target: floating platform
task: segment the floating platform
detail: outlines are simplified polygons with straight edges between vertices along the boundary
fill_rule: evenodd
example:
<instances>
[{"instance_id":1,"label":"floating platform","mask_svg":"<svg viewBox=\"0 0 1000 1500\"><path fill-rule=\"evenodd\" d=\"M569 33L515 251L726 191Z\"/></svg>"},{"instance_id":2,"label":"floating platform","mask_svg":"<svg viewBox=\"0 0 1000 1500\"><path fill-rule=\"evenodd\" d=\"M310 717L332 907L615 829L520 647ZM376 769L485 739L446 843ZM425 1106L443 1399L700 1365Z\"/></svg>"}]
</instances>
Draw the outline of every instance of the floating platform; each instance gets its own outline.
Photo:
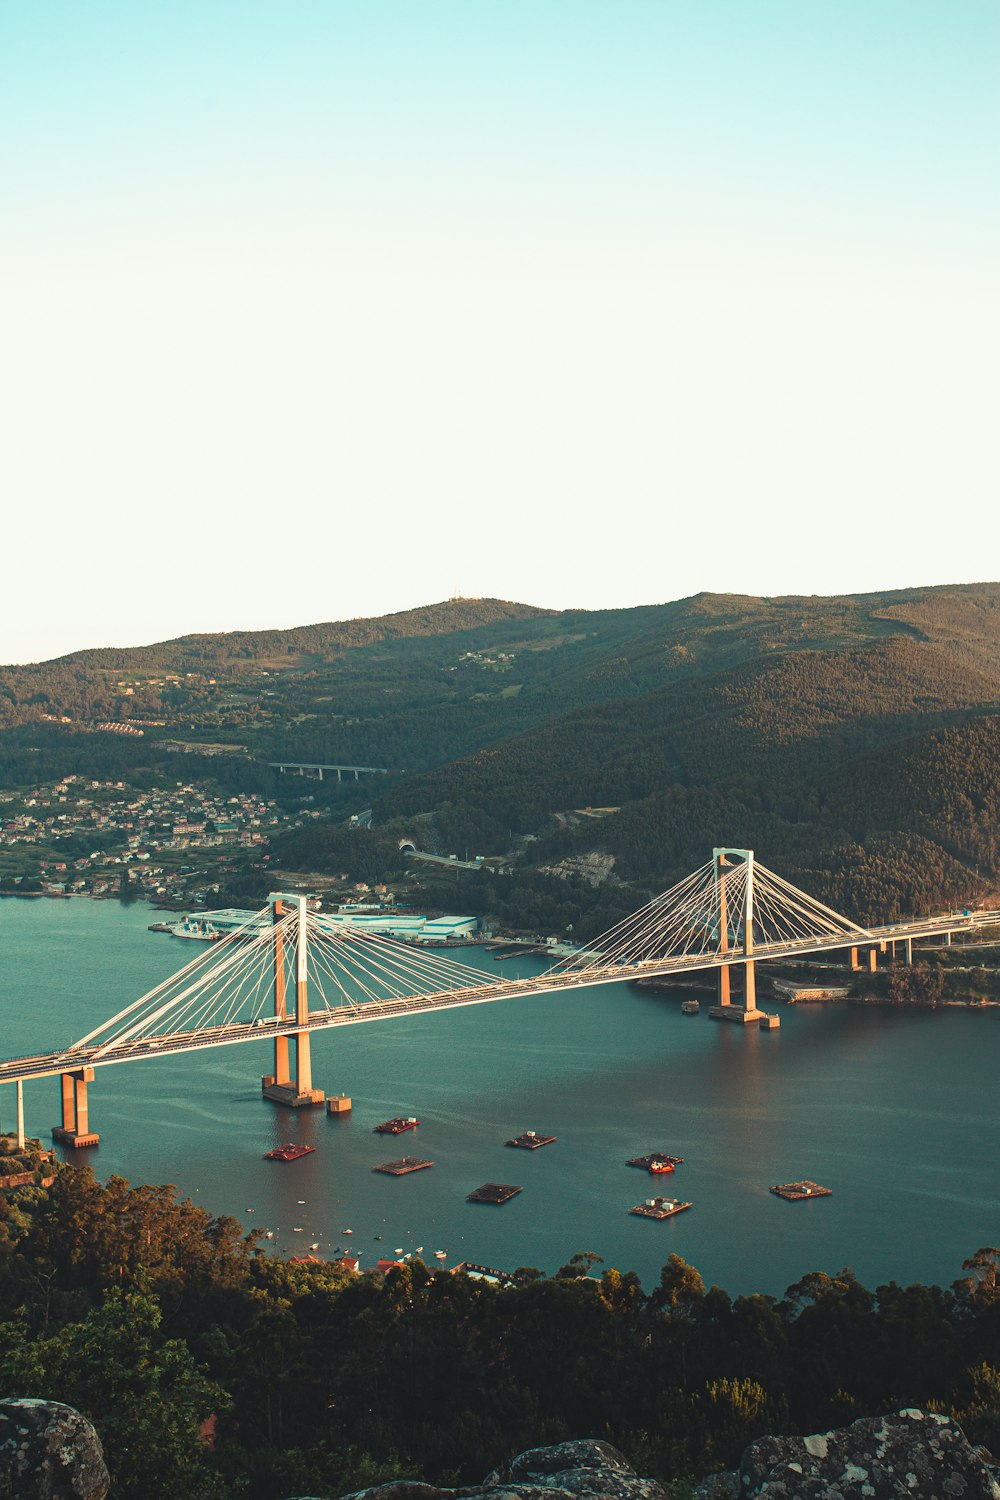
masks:
<instances>
[{"instance_id":1,"label":"floating platform","mask_svg":"<svg viewBox=\"0 0 1000 1500\"><path fill-rule=\"evenodd\" d=\"M287 1162L295 1160L316 1150L314 1146L291 1143L287 1143L264 1154L263 1159Z\"/></svg>"},{"instance_id":2,"label":"floating platform","mask_svg":"<svg viewBox=\"0 0 1000 1500\"><path fill-rule=\"evenodd\" d=\"M415 1117L396 1117L373 1127L373 1133L397 1135L417 1127L421 1122Z\"/></svg>"},{"instance_id":3,"label":"floating platform","mask_svg":"<svg viewBox=\"0 0 1000 1500\"><path fill-rule=\"evenodd\" d=\"M523 1190L521 1186L488 1182L482 1185L467 1196L467 1201L503 1205Z\"/></svg>"},{"instance_id":4,"label":"floating platform","mask_svg":"<svg viewBox=\"0 0 1000 1500\"><path fill-rule=\"evenodd\" d=\"M692 1207L692 1203L661 1197L655 1197L633 1207L629 1211L631 1215L639 1216L659 1220L664 1220Z\"/></svg>"},{"instance_id":5,"label":"floating platform","mask_svg":"<svg viewBox=\"0 0 1000 1500\"><path fill-rule=\"evenodd\" d=\"M533 1150L556 1141L556 1136L541 1136L533 1131L528 1131L517 1137L507 1140L504 1144L509 1147Z\"/></svg>"},{"instance_id":6,"label":"floating platform","mask_svg":"<svg viewBox=\"0 0 1000 1500\"><path fill-rule=\"evenodd\" d=\"M700 1009L700 1001L697 999L689 999L682 1002L681 1009L682 1014L690 1015L699 1013Z\"/></svg>"},{"instance_id":7,"label":"floating platform","mask_svg":"<svg viewBox=\"0 0 1000 1500\"><path fill-rule=\"evenodd\" d=\"M769 1191L774 1194L789 1201L796 1201L804 1199L831 1195L832 1190L809 1180L803 1180L784 1184L772 1186Z\"/></svg>"},{"instance_id":8,"label":"floating platform","mask_svg":"<svg viewBox=\"0 0 1000 1500\"><path fill-rule=\"evenodd\" d=\"M407 1156L398 1160L378 1165L371 1169L375 1172L396 1176L400 1176L432 1167L434 1165L433 1161Z\"/></svg>"},{"instance_id":9,"label":"floating platform","mask_svg":"<svg viewBox=\"0 0 1000 1500\"><path fill-rule=\"evenodd\" d=\"M665 1164L672 1168L684 1162L682 1157L666 1153L651 1152L646 1155L627 1160L627 1165L649 1171L653 1170L654 1164L659 1163Z\"/></svg>"}]
</instances>

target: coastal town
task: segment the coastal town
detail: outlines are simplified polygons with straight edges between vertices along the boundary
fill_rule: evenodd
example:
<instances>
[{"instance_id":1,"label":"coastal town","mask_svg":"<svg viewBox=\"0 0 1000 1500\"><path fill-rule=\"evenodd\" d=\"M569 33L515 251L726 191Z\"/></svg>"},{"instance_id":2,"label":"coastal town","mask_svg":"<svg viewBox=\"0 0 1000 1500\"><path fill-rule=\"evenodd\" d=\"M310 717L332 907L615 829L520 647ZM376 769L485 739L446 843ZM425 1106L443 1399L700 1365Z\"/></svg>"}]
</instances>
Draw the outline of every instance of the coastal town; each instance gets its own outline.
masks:
<instances>
[{"instance_id":1,"label":"coastal town","mask_svg":"<svg viewBox=\"0 0 1000 1500\"><path fill-rule=\"evenodd\" d=\"M21 790L0 792L0 894L83 895L97 897L127 894L166 904L199 903L223 889L232 870L250 860L267 862L269 841L276 833L300 826L321 815L309 807L290 812L274 800L250 793L224 794L204 782L181 782L144 791L120 780L96 780L73 775Z\"/></svg>"}]
</instances>

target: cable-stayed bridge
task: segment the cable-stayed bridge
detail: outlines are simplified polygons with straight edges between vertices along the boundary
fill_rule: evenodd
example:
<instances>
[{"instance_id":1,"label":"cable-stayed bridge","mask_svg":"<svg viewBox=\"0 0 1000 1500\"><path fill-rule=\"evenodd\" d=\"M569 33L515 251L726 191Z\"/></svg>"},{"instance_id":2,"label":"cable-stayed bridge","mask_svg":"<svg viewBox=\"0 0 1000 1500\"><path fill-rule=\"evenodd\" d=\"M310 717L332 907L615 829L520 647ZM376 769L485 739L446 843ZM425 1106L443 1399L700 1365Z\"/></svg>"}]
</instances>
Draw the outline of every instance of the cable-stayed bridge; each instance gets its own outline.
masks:
<instances>
[{"instance_id":1,"label":"cable-stayed bridge","mask_svg":"<svg viewBox=\"0 0 1000 1500\"><path fill-rule=\"evenodd\" d=\"M323 1091L313 1088L310 1047L312 1031L608 983L717 970L717 1003L709 1014L745 1024L766 1019L756 1005L755 963L849 949L853 967L876 967L877 955L902 948L909 963L915 937L946 937L997 920L994 913L957 913L867 928L850 921L755 861L753 851L723 848L692 874L618 924L588 948L560 960L539 976L514 979L490 976L447 955L380 935L311 908L305 895L278 893L243 927L200 953L187 965L67 1048L0 1061L0 1081L18 1084L18 1135L23 1139L22 1082L52 1075L61 1078L62 1122L52 1134L73 1146L96 1144L98 1136L90 1130L87 1089L97 1067L268 1038L273 1044L274 1068L262 1081L266 1097L295 1107L323 1102Z\"/></svg>"}]
</instances>

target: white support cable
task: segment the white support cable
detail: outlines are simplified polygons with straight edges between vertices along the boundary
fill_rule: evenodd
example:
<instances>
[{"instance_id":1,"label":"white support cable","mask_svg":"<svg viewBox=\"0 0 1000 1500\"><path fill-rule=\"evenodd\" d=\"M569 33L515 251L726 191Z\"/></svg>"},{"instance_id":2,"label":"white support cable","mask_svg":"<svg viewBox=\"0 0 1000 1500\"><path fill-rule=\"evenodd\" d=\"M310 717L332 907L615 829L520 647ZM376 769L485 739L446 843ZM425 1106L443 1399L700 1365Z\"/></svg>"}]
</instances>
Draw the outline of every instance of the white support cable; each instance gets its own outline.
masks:
<instances>
[{"instance_id":1,"label":"white support cable","mask_svg":"<svg viewBox=\"0 0 1000 1500\"><path fill-rule=\"evenodd\" d=\"M388 970L397 971L416 980L432 984L435 988L446 987L460 988L472 981L472 976L479 972L418 950L388 945L376 935L358 933L347 940L355 952L366 954L371 962L380 964Z\"/></svg>"},{"instance_id":2,"label":"white support cable","mask_svg":"<svg viewBox=\"0 0 1000 1500\"><path fill-rule=\"evenodd\" d=\"M362 986L374 999L378 993L368 987L372 983L394 997L414 988L415 978L400 966L398 955L391 951L383 954L381 942L374 935L367 935L367 943L355 934L343 934L336 945L315 945L317 953L322 953L323 962L328 971L334 963L340 968L342 977L337 979L338 987L350 1004L351 997L344 980Z\"/></svg>"},{"instance_id":3,"label":"white support cable","mask_svg":"<svg viewBox=\"0 0 1000 1500\"><path fill-rule=\"evenodd\" d=\"M581 962L564 961L553 968L553 974L570 969L575 973L591 972L610 963L627 963L637 947L641 952L647 941L657 936L659 946L663 947L665 928L668 942L677 939L687 914L694 914L703 902L712 867L710 862L617 925L587 947L596 956Z\"/></svg>"},{"instance_id":4,"label":"white support cable","mask_svg":"<svg viewBox=\"0 0 1000 1500\"><path fill-rule=\"evenodd\" d=\"M238 992L244 970L252 969L255 958L266 962L269 958L268 944L262 956L258 950L262 946L256 942L243 944L243 951L234 954L234 963L221 977L221 986L217 988L220 978L218 967L203 975L199 986L189 986L190 997L184 1004L160 1013L159 1019L169 1019L170 1024L166 1034L172 1034L184 1029L201 1029L220 1009L226 1002L226 995L230 985L235 984ZM148 1038L165 1033L150 1026L134 1028L134 1035ZM155 1014L147 1019L151 1022L156 1018ZM123 1038L114 1037L112 1043Z\"/></svg>"},{"instance_id":5,"label":"white support cable","mask_svg":"<svg viewBox=\"0 0 1000 1500\"><path fill-rule=\"evenodd\" d=\"M765 870L768 877L793 896L807 903L810 909L818 914L821 913L835 924L834 931L842 931L846 929L866 938L871 936L869 930L855 923L813 897L809 896L770 870ZM758 870L765 868L757 865Z\"/></svg>"},{"instance_id":6,"label":"white support cable","mask_svg":"<svg viewBox=\"0 0 1000 1500\"><path fill-rule=\"evenodd\" d=\"M319 944L315 946L317 964L322 963L326 972L332 973L338 986L349 1004L357 1003L356 996L351 995L349 986L353 985L356 989L360 989L367 998L372 999L384 998L384 994L369 986L376 981L376 977L360 959L360 956L351 951L345 943L336 956L338 967L333 967L334 955L327 953L320 954Z\"/></svg>"},{"instance_id":7,"label":"white support cable","mask_svg":"<svg viewBox=\"0 0 1000 1500\"><path fill-rule=\"evenodd\" d=\"M352 943L375 943L384 954L395 954L400 962L436 971L444 977L452 977L454 983L469 982L481 972L454 960L431 953L384 934L374 933L361 927L356 927L349 923L334 923L314 914L313 919L316 931L335 942Z\"/></svg>"},{"instance_id":8,"label":"white support cable","mask_svg":"<svg viewBox=\"0 0 1000 1500\"><path fill-rule=\"evenodd\" d=\"M248 996L244 990L251 990L253 994L259 993L265 970L270 971L270 952L266 949L256 954L256 964L249 962L244 967L244 972L236 971L228 977L222 993L215 998L209 997L203 1010L202 1026L213 1016L215 1024L232 1025L237 1014L248 1009ZM226 989L232 989L231 997L226 998Z\"/></svg>"},{"instance_id":9,"label":"white support cable","mask_svg":"<svg viewBox=\"0 0 1000 1500\"><path fill-rule=\"evenodd\" d=\"M348 940L355 961L386 976L387 980L397 984L401 982L407 990L415 984L430 985L435 993L443 989L463 989L473 982L473 976L480 977L478 971L444 961L416 950L402 951L394 945L389 948L373 934L358 935Z\"/></svg>"},{"instance_id":10,"label":"white support cable","mask_svg":"<svg viewBox=\"0 0 1000 1500\"><path fill-rule=\"evenodd\" d=\"M235 930L206 951L202 951L180 969L87 1035L71 1045L68 1050L74 1050L85 1046L103 1031L130 1016L141 1006L150 1002L165 990L200 966L217 960L222 950L235 944L263 913L256 914L250 922Z\"/></svg>"},{"instance_id":11,"label":"white support cable","mask_svg":"<svg viewBox=\"0 0 1000 1500\"><path fill-rule=\"evenodd\" d=\"M201 975L178 994L159 1004L151 1013L115 1035L113 1041L119 1046L145 1027L151 1025L173 1010L183 1010L189 998L197 993L204 985L212 982L234 966L245 961L248 953L255 947L270 941L271 932L237 945L221 962L213 964L210 970ZM99 1057L110 1043L106 1043L97 1047L93 1057ZM97 1036L105 1027L91 1034ZM162 993L163 986L158 986L158 991Z\"/></svg>"},{"instance_id":12,"label":"white support cable","mask_svg":"<svg viewBox=\"0 0 1000 1500\"><path fill-rule=\"evenodd\" d=\"M710 862L682 880L669 890L655 897L634 913L620 921L590 944L587 951L599 955L598 960L587 959L580 963L578 955L572 955L555 964L553 972L569 968L588 968L599 962L606 961L608 954L620 948L624 950L639 930L673 904L682 903L689 888L697 884L712 867Z\"/></svg>"},{"instance_id":13,"label":"white support cable","mask_svg":"<svg viewBox=\"0 0 1000 1500\"><path fill-rule=\"evenodd\" d=\"M316 972L316 985L325 1008L329 1010L339 1007L331 1006L323 982L323 974L327 977L339 991L345 1003L352 1003L337 969L333 966L332 958L325 953L323 944L314 941L312 948L312 954Z\"/></svg>"}]
</instances>

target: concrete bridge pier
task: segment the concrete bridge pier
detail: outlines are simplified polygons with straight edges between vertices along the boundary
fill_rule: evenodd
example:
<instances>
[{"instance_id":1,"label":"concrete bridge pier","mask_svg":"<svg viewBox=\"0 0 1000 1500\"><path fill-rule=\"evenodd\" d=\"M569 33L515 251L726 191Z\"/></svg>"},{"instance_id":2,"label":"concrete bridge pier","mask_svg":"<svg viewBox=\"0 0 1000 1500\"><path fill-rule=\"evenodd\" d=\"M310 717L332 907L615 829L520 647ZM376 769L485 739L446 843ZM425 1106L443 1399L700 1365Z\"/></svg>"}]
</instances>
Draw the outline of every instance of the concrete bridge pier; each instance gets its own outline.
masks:
<instances>
[{"instance_id":1,"label":"concrete bridge pier","mask_svg":"<svg viewBox=\"0 0 1000 1500\"><path fill-rule=\"evenodd\" d=\"M720 956L729 952L729 923L727 874L732 868L732 855L746 864L743 905L737 929L742 943L743 1003L733 1003L731 989L731 966L728 962L718 968L717 1004L709 1009L709 1017L744 1024L761 1021L764 1014L756 1008L756 997L753 920L753 851L716 849L714 853Z\"/></svg>"},{"instance_id":2,"label":"concrete bridge pier","mask_svg":"<svg viewBox=\"0 0 1000 1500\"><path fill-rule=\"evenodd\" d=\"M288 1020L285 936L279 924L293 904L297 908L298 918L295 929L294 953L296 996L296 1021L306 1027L309 1019L308 990L307 905L305 896L287 897L273 896L272 900L274 997L274 1013L277 1020ZM265 1098L295 1108L324 1103L324 1091L312 1087L311 1058L311 1040L308 1029L296 1032L281 1034L274 1038L274 1073L262 1076L262 1093ZM293 1081L290 1067L289 1044L290 1035L295 1040L295 1076Z\"/></svg>"},{"instance_id":3,"label":"concrete bridge pier","mask_svg":"<svg viewBox=\"0 0 1000 1500\"><path fill-rule=\"evenodd\" d=\"M62 1124L52 1128L52 1138L63 1144L76 1148L95 1146L99 1141L99 1135L89 1129L89 1112L87 1086L94 1078L94 1070L91 1066L61 1075L61 1102Z\"/></svg>"}]
</instances>

